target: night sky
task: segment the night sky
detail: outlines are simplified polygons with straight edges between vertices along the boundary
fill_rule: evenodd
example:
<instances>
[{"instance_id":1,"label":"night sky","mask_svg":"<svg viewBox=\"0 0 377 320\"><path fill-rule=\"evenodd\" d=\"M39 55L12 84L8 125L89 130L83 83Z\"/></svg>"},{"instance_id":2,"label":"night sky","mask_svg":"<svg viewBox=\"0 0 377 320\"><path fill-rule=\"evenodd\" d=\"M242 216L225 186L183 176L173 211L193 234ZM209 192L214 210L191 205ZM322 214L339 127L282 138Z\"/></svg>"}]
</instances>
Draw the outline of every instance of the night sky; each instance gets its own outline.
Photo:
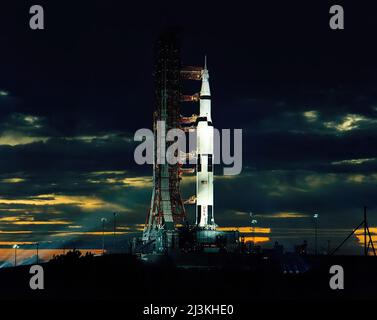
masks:
<instances>
[{"instance_id":1,"label":"night sky","mask_svg":"<svg viewBox=\"0 0 377 320\"><path fill-rule=\"evenodd\" d=\"M137 166L133 158L135 130L152 127L153 97L153 45L165 27L178 27L181 34L182 64L201 66L207 53L212 97L212 117L215 128L243 128L243 169L240 175L229 178L218 175L215 181L215 218L219 226L250 226L250 210L257 216L262 245L269 247L277 240L289 250L306 239L313 250L313 213L319 213L319 249L323 251L338 244L362 219L363 205L369 206L369 226L377 228L377 85L376 6L366 0L363 5L349 2L287 1L266 2L257 1L217 3L159 1L131 4L125 1L16 1L8 1L0 7L0 262L11 258L11 245L18 242L24 250L33 248L32 242L39 241L41 248L101 248L101 217L108 217L107 244L111 242L112 213L117 212L119 245L125 245L127 237L141 230L150 203L152 166ZM334 4L343 4L345 12L345 30L335 31L329 28L329 7ZM33 31L29 28L29 9L32 4L42 4L45 11L45 30ZM183 199L195 193L194 177L183 180ZM342 253L361 253L360 243L354 236ZM198 104L184 104L181 112L187 116L198 111ZM184 88L187 95L199 90L200 83L194 81ZM192 222L193 210L188 210Z\"/></svg>"}]
</instances>

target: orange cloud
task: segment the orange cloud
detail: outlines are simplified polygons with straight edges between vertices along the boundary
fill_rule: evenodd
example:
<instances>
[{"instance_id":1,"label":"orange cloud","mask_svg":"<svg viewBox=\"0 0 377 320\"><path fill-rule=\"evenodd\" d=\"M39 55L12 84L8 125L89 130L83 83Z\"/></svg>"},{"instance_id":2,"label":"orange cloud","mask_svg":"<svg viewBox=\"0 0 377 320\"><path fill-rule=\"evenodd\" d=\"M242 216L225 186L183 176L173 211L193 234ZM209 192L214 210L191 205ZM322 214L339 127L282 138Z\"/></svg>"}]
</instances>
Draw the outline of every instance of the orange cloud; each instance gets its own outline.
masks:
<instances>
[{"instance_id":1,"label":"orange cloud","mask_svg":"<svg viewBox=\"0 0 377 320\"><path fill-rule=\"evenodd\" d=\"M35 243L33 242L26 241L21 242L9 241L0 241L0 245L11 246L16 245L14 244L21 245L30 245Z\"/></svg>"},{"instance_id":2,"label":"orange cloud","mask_svg":"<svg viewBox=\"0 0 377 320\"><path fill-rule=\"evenodd\" d=\"M49 221L17 221L12 223L12 224L19 225L66 225L72 223L69 221L51 220Z\"/></svg>"},{"instance_id":3,"label":"orange cloud","mask_svg":"<svg viewBox=\"0 0 377 320\"><path fill-rule=\"evenodd\" d=\"M22 217L4 217L0 218L0 223L10 224L15 225L64 225L72 223L70 221L58 220L54 220L42 221L34 220L33 217L26 217L20 216Z\"/></svg>"},{"instance_id":4,"label":"orange cloud","mask_svg":"<svg viewBox=\"0 0 377 320\"><path fill-rule=\"evenodd\" d=\"M1 231L0 229L0 234L29 234L33 232L31 231L22 230L8 231Z\"/></svg>"},{"instance_id":5,"label":"orange cloud","mask_svg":"<svg viewBox=\"0 0 377 320\"><path fill-rule=\"evenodd\" d=\"M0 204L9 205L19 204L22 205L45 206L64 205L74 205L79 207L84 210L90 211L95 210L99 208L112 210L119 211L125 211L126 208L110 203L106 202L99 198L92 196L72 196L53 194L43 194L31 198L19 199L8 199L0 198Z\"/></svg>"},{"instance_id":6,"label":"orange cloud","mask_svg":"<svg viewBox=\"0 0 377 320\"><path fill-rule=\"evenodd\" d=\"M377 235L377 227L369 227L369 230L372 236L375 235ZM362 235L364 234L364 230L363 229L359 229L355 231L355 234L358 235Z\"/></svg>"},{"instance_id":7,"label":"orange cloud","mask_svg":"<svg viewBox=\"0 0 377 320\"><path fill-rule=\"evenodd\" d=\"M89 231L85 232L61 232L51 235L53 236L60 237L71 236L88 235L101 236L104 234L105 236L110 235L114 235L113 231L105 231L104 233L101 231ZM121 231L117 231L116 234L119 235L125 234L129 234L130 232Z\"/></svg>"}]
</instances>

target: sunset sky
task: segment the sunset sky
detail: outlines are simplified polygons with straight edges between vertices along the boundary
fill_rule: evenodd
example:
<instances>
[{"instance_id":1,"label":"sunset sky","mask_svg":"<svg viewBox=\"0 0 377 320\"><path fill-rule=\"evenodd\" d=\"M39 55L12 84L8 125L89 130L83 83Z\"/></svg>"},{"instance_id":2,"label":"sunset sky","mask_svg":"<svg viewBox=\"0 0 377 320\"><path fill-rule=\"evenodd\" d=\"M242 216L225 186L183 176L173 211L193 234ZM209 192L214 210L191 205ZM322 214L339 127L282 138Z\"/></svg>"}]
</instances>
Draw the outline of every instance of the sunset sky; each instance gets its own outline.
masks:
<instances>
[{"instance_id":1,"label":"sunset sky","mask_svg":"<svg viewBox=\"0 0 377 320\"><path fill-rule=\"evenodd\" d=\"M11 259L10 249L15 242L25 249L34 249L33 242L40 242L41 249L82 248L101 248L101 218L106 217L107 246L111 244L113 212L117 212L119 246L126 246L126 239L141 231L150 202L152 166L138 166L133 159L135 130L152 127L153 97L153 45L160 31L167 26L182 27L182 63L201 66L207 53L212 97L212 117L215 128L243 128L243 170L239 176L223 177L219 167L215 172L215 218L220 227L250 226L249 212L253 211L258 221L257 235L263 245L270 246L277 240L289 249L306 239L313 249L313 213L319 213L319 246L324 252L329 244L335 246L362 220L363 206L369 206L370 226L377 242L377 50L375 43L376 20L373 13L347 3L345 31L333 31L328 28L328 5L289 3L276 5L273 11L268 5L249 3L247 7L216 4L215 11L209 5L190 3L185 11L177 5L153 4L147 11L140 5L127 5L122 1L92 1L44 3L46 30L33 32L28 28L29 5L24 2L1 7L0 24L0 261ZM361 237L354 236L343 249L343 253L360 253ZM195 193L194 176L182 181L183 199ZM182 113L188 116L198 111L198 105L182 105ZM188 94L199 91L199 83L187 84L183 91ZM189 220L194 221L194 211L188 208Z\"/></svg>"}]
</instances>

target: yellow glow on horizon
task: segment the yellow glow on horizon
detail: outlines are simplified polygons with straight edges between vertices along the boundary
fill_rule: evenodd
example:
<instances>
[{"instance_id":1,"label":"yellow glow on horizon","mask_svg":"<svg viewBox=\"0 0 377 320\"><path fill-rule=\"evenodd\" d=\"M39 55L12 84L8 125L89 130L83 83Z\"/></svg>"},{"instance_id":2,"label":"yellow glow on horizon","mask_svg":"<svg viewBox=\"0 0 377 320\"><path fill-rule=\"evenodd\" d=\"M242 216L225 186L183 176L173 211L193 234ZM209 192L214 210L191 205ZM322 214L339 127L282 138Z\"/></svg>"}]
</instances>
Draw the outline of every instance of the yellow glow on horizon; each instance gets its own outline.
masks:
<instances>
[{"instance_id":1,"label":"yellow glow on horizon","mask_svg":"<svg viewBox=\"0 0 377 320\"><path fill-rule=\"evenodd\" d=\"M252 237L254 236L248 236L246 237L240 237L240 242L243 238L243 240L245 243L249 242L260 243L264 243L270 241L270 238L268 237L258 236Z\"/></svg>"},{"instance_id":2,"label":"yellow glow on horizon","mask_svg":"<svg viewBox=\"0 0 377 320\"><path fill-rule=\"evenodd\" d=\"M238 231L241 233L264 233L268 234L271 233L271 229L270 228L256 227L217 227L216 229L220 231Z\"/></svg>"},{"instance_id":3,"label":"yellow glow on horizon","mask_svg":"<svg viewBox=\"0 0 377 320\"><path fill-rule=\"evenodd\" d=\"M49 260L55 255L60 255L67 252L71 249L62 250L64 249L39 249L39 255L40 259L45 260ZM24 249L21 248L17 250L17 259L20 263L21 261L32 257L36 255L35 248ZM8 261L12 264L14 260L14 249L10 248L0 248L0 261ZM102 249L78 249L84 256L88 252L98 255L102 253ZM16 244L22 245L22 243L14 243L11 245Z\"/></svg>"}]
</instances>

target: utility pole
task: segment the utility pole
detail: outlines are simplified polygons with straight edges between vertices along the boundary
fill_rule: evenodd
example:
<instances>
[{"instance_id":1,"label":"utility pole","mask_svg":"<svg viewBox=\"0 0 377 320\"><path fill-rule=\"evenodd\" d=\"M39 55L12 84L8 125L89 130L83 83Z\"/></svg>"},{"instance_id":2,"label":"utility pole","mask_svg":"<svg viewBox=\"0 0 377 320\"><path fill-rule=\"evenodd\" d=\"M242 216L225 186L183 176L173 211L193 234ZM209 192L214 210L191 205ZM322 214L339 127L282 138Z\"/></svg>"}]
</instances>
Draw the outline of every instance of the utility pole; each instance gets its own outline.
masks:
<instances>
[{"instance_id":1,"label":"utility pole","mask_svg":"<svg viewBox=\"0 0 377 320\"><path fill-rule=\"evenodd\" d=\"M113 229L113 253L115 253L116 239L116 217L117 213L115 211L113 214L113 224L114 222Z\"/></svg>"},{"instance_id":2,"label":"utility pole","mask_svg":"<svg viewBox=\"0 0 377 320\"><path fill-rule=\"evenodd\" d=\"M13 246L14 250L14 265L16 268L17 264L17 249L20 247L16 244Z\"/></svg>"},{"instance_id":3,"label":"utility pole","mask_svg":"<svg viewBox=\"0 0 377 320\"><path fill-rule=\"evenodd\" d=\"M105 247L105 222L107 222L107 219L106 218L102 218L101 220L102 224L102 255L104 255Z\"/></svg>"},{"instance_id":4,"label":"utility pole","mask_svg":"<svg viewBox=\"0 0 377 320\"><path fill-rule=\"evenodd\" d=\"M254 218L254 213L250 212L251 223L252 227L253 241L253 251L255 248L255 235L256 231L255 226L256 225L258 221Z\"/></svg>"},{"instance_id":5,"label":"utility pole","mask_svg":"<svg viewBox=\"0 0 377 320\"><path fill-rule=\"evenodd\" d=\"M313 218L314 216L315 228L315 255L317 255L318 242L317 231L318 228L317 223L319 216L318 214L314 214Z\"/></svg>"},{"instance_id":6,"label":"utility pole","mask_svg":"<svg viewBox=\"0 0 377 320\"><path fill-rule=\"evenodd\" d=\"M368 255L367 240L366 241L367 237L367 214L366 212L367 208L368 207L364 206L364 255L366 256Z\"/></svg>"}]
</instances>

